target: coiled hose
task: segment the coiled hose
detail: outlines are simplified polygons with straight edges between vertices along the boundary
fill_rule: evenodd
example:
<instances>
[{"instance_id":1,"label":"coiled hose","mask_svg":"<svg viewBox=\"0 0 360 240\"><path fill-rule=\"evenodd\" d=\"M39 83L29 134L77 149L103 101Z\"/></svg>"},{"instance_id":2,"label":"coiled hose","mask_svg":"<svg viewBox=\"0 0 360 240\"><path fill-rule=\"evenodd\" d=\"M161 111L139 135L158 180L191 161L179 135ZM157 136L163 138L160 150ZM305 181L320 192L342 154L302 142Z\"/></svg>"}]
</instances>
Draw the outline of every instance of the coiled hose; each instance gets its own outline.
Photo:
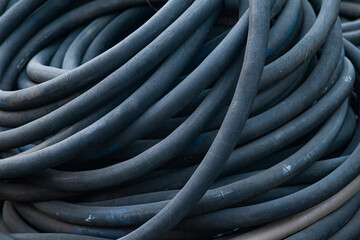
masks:
<instances>
[{"instance_id":1,"label":"coiled hose","mask_svg":"<svg viewBox=\"0 0 360 240\"><path fill-rule=\"evenodd\" d=\"M139 239L355 239L360 236L360 124L359 120L360 68L360 21L359 3L336 0L253 0L249 1L223 0L0 0L0 197L3 201L0 223L0 239L32 240Z\"/></svg>"}]
</instances>

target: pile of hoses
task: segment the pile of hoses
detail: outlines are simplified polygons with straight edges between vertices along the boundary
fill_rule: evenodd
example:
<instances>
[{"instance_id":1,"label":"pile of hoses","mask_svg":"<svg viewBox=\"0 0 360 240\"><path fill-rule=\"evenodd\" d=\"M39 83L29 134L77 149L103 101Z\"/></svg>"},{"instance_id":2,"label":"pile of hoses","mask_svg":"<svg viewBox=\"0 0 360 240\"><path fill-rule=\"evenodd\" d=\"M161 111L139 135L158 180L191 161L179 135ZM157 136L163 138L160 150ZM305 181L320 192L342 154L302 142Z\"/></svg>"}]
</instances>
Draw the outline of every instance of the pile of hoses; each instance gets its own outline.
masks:
<instances>
[{"instance_id":1,"label":"pile of hoses","mask_svg":"<svg viewBox=\"0 0 360 240\"><path fill-rule=\"evenodd\" d=\"M162 239L357 239L360 235L360 122L359 115L360 74L360 20L359 3L336 0L114 0L0 0L0 198L4 200L0 225L0 239L9 240Z\"/></svg>"}]
</instances>

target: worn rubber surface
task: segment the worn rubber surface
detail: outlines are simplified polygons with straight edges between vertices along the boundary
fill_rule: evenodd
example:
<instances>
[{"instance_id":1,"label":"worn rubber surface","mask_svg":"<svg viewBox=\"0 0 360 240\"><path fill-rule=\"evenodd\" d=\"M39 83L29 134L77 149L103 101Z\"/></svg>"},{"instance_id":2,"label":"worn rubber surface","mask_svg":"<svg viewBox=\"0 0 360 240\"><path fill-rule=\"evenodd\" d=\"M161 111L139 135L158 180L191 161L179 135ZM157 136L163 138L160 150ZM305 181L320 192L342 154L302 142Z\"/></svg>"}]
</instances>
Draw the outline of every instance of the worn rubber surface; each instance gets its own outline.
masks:
<instances>
[{"instance_id":1,"label":"worn rubber surface","mask_svg":"<svg viewBox=\"0 0 360 240\"><path fill-rule=\"evenodd\" d=\"M356 1L322 0L253 0L249 1L219 0L0 0L0 197L3 201L0 222L0 239L26 240L139 239L357 239L360 227L358 175L360 171L360 126L359 121L360 67L360 20L360 4Z\"/></svg>"}]
</instances>

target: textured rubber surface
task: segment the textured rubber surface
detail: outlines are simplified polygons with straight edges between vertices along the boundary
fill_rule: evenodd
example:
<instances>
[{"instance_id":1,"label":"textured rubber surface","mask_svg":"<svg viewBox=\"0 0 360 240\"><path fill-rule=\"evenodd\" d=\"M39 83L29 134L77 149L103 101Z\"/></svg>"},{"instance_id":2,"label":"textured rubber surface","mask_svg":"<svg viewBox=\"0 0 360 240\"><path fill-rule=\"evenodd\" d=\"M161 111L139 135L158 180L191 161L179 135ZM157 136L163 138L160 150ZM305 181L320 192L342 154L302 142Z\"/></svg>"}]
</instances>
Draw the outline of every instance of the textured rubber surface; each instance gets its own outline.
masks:
<instances>
[{"instance_id":1,"label":"textured rubber surface","mask_svg":"<svg viewBox=\"0 0 360 240\"><path fill-rule=\"evenodd\" d=\"M254 0L248 1L226 0L50 0L5 0L0 2L0 195L3 201L0 222L0 239L38 240L89 239L212 239L216 238L255 239L356 239L358 235L360 197L355 183L360 170L359 78L360 52L357 47L360 43L360 3L356 1L325 0Z\"/></svg>"}]
</instances>

